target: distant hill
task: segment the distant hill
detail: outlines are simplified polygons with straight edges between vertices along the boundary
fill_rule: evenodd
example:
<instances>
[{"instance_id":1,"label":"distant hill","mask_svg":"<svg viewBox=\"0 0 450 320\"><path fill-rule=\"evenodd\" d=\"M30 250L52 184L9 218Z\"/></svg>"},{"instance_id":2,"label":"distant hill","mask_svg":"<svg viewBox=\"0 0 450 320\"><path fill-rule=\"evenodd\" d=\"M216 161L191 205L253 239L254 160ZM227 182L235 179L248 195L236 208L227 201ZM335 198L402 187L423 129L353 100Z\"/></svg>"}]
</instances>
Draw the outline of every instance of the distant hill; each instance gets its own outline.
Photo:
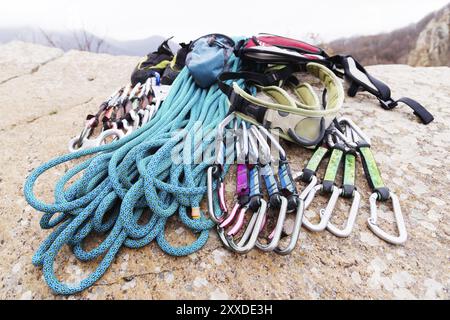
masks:
<instances>
[{"instance_id":1,"label":"distant hill","mask_svg":"<svg viewBox=\"0 0 450 320\"><path fill-rule=\"evenodd\" d=\"M82 31L69 31L65 32L41 30L29 27L22 27L18 28L4 28L0 29L0 43L5 43L14 40L20 40L26 42L39 44L53 47L57 47L65 51L68 51L73 49L78 50L109 54L114 55L143 56L157 49L160 44L166 39L161 36L154 35L144 39L127 41L120 41L107 38L103 39L88 32ZM177 50L178 46L175 42L171 42L171 46L173 50Z\"/></svg>"},{"instance_id":2,"label":"distant hill","mask_svg":"<svg viewBox=\"0 0 450 320\"><path fill-rule=\"evenodd\" d=\"M364 65L389 64L409 64L413 66L450 66L450 3L440 10L430 14L417 23L388 33L370 36L363 36L336 40L325 45L331 52L342 54L351 54L360 61Z\"/></svg>"}]
</instances>

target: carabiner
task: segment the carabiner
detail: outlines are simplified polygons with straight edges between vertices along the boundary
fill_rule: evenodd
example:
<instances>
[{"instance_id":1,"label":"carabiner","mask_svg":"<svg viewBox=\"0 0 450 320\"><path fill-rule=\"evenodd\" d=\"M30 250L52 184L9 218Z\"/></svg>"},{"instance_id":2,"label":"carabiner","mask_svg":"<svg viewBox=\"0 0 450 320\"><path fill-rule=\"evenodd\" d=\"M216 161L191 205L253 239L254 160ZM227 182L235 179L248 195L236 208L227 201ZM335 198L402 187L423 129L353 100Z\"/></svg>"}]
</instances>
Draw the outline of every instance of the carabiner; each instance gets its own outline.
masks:
<instances>
[{"instance_id":1,"label":"carabiner","mask_svg":"<svg viewBox=\"0 0 450 320\"><path fill-rule=\"evenodd\" d=\"M318 183L318 178L314 175L310 177L310 179L309 183L305 189L300 193L299 198L299 199L304 200L306 199L308 195L314 187L316 187ZM293 176L294 181L302 180L303 176L304 178L304 174L305 173L301 172Z\"/></svg>"},{"instance_id":2,"label":"carabiner","mask_svg":"<svg viewBox=\"0 0 450 320\"><path fill-rule=\"evenodd\" d=\"M124 133L120 130L116 128L111 128L113 129L106 130L101 133L97 138L93 139L84 139L81 145L81 147L77 148L78 142L78 138L75 138L70 141L69 146L69 151L72 153L82 150L84 150L100 146L104 144L107 138L112 137L116 139L120 139L124 137Z\"/></svg>"},{"instance_id":3,"label":"carabiner","mask_svg":"<svg viewBox=\"0 0 450 320\"><path fill-rule=\"evenodd\" d=\"M369 137L363 132L361 128L354 123L351 119L345 117L341 117L338 121L339 125L345 124L347 133L349 128L350 128L351 135L345 135L341 132L335 128L333 132L351 148L357 148L359 141L363 141L370 145L371 141Z\"/></svg>"},{"instance_id":4,"label":"carabiner","mask_svg":"<svg viewBox=\"0 0 450 320\"><path fill-rule=\"evenodd\" d=\"M281 206L280 204L279 212L275 229L272 232L269 236L270 243L266 244L262 244L259 240L256 243L256 247L262 251L267 252L271 252L275 250L278 246L283 230L287 212L288 202L287 198L280 196ZM269 211L272 207L269 203Z\"/></svg>"},{"instance_id":5,"label":"carabiner","mask_svg":"<svg viewBox=\"0 0 450 320\"><path fill-rule=\"evenodd\" d=\"M263 136L259 130L255 125L252 125L250 129L250 133L253 135L253 139L256 139L257 142L259 142L259 150L258 148L259 161L262 165L266 165L271 162L271 153L270 148ZM252 142L252 139L249 139L250 142Z\"/></svg>"},{"instance_id":6,"label":"carabiner","mask_svg":"<svg viewBox=\"0 0 450 320\"><path fill-rule=\"evenodd\" d=\"M255 246L264 223L267 207L267 202L261 198L261 205L258 211L253 213L252 217L247 228L239 242L236 244L232 235L225 236L225 229L218 227L219 236L229 249L237 253L241 254L245 254L251 251ZM245 207L244 210L248 210Z\"/></svg>"},{"instance_id":7,"label":"carabiner","mask_svg":"<svg viewBox=\"0 0 450 320\"><path fill-rule=\"evenodd\" d=\"M210 167L209 166L207 173L207 189L208 209L210 218L217 224L219 225L223 220L226 213L222 214L222 216L218 217L215 212L214 207L213 193L214 191L213 186L213 182L214 178L220 176L220 170L219 166L215 165ZM220 189L224 188L222 179L219 177L220 181ZM226 206L226 204L223 205Z\"/></svg>"},{"instance_id":8,"label":"carabiner","mask_svg":"<svg viewBox=\"0 0 450 320\"><path fill-rule=\"evenodd\" d=\"M309 230L313 232L320 232L325 230L330 219L340 194L340 189L333 185L331 196L326 207L321 216L321 220L318 224L314 224L310 222L306 215L303 216L303 225ZM307 197L305 201L305 210L307 210L311 204L315 197L318 191L323 191L323 184L314 187L310 192Z\"/></svg>"},{"instance_id":9,"label":"carabiner","mask_svg":"<svg viewBox=\"0 0 450 320\"><path fill-rule=\"evenodd\" d=\"M357 190L355 185L356 167L356 161L357 153L350 147L344 147L343 149L345 153L344 166L344 170L342 188L339 189L340 193L340 197L347 199L353 199L347 221L344 228L340 229L333 224L330 219L327 225L327 230L336 236L344 238L349 236L353 229L358 213L361 200L361 195ZM350 120L346 119L341 121L346 121L345 128L345 133L346 143L355 143L355 138L352 127L349 125ZM328 140L329 145L333 148L339 147L343 140L336 136L336 144L333 140L332 135L329 135ZM325 215L325 210L321 210L321 215ZM357 127L354 123L351 122L351 125Z\"/></svg>"},{"instance_id":10,"label":"carabiner","mask_svg":"<svg viewBox=\"0 0 450 320\"><path fill-rule=\"evenodd\" d=\"M88 118L86 121L85 126L79 136L79 137L72 139L69 144L69 148L70 152L74 152L75 148L80 149L85 141L89 139L90 135L91 136L94 129L98 124L98 121L96 117L92 116L88 116Z\"/></svg>"},{"instance_id":11,"label":"carabiner","mask_svg":"<svg viewBox=\"0 0 450 320\"><path fill-rule=\"evenodd\" d=\"M289 255L296 248L298 241L303 221L303 217L305 209L305 200L299 197L298 200L298 205L297 209L295 222L293 231L291 235L291 239L287 247L283 248L279 246L274 250L277 254L282 255Z\"/></svg>"},{"instance_id":12,"label":"carabiner","mask_svg":"<svg viewBox=\"0 0 450 320\"><path fill-rule=\"evenodd\" d=\"M334 225L331 221L329 221L326 228L329 232L338 237L344 238L349 237L351 233L355 224L358 213L361 200L361 195L356 189L354 192L353 199L348 218L344 228L340 229ZM344 196L344 189L339 189L340 197ZM325 215L325 211L323 208L320 212L321 216Z\"/></svg>"},{"instance_id":13,"label":"carabiner","mask_svg":"<svg viewBox=\"0 0 450 320\"><path fill-rule=\"evenodd\" d=\"M238 132L238 125L236 121L234 130L237 138L236 145L237 156L236 185L236 197L237 202L229 216L221 223L220 227L224 229L231 225L235 220L236 215L239 211L236 222L227 235L233 237L240 231L244 223L245 214L249 207L250 198L249 173L248 165L246 164L248 152L248 139L245 122L241 122L242 132Z\"/></svg>"},{"instance_id":14,"label":"carabiner","mask_svg":"<svg viewBox=\"0 0 450 320\"><path fill-rule=\"evenodd\" d=\"M225 163L225 152L224 133L226 126L232 122L235 118L234 114L231 114L225 118L219 126L217 130L216 139L216 144L215 148L216 156L214 164L208 168L207 175L207 187L208 209L211 220L212 220L218 225L222 223L228 211L227 205L225 201L225 188L223 180L221 176L223 167ZM214 179L215 177L218 181L217 189L219 201L222 212L222 216L218 217L214 210L214 202L213 198L214 186Z\"/></svg>"},{"instance_id":15,"label":"carabiner","mask_svg":"<svg viewBox=\"0 0 450 320\"><path fill-rule=\"evenodd\" d=\"M390 192L390 199L392 200L393 208L397 225L399 236L393 236L382 230L377 224L378 215L377 212L377 203L379 196L376 192L371 195L370 200L371 216L368 220L368 225L374 234L385 241L392 244L399 245L404 244L407 240L407 232L401 209L398 197L392 192Z\"/></svg>"}]
</instances>

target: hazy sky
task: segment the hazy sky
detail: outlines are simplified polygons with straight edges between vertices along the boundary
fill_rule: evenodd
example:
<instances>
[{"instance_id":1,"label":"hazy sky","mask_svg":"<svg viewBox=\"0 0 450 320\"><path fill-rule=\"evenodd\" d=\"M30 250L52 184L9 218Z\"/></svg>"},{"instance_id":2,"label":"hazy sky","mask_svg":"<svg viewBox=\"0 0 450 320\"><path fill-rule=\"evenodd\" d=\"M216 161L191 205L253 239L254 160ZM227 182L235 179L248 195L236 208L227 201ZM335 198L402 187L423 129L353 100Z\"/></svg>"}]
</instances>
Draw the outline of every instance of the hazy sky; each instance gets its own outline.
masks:
<instances>
[{"instance_id":1,"label":"hazy sky","mask_svg":"<svg viewBox=\"0 0 450 320\"><path fill-rule=\"evenodd\" d=\"M282 0L271 0L247 1L243 0L207 1L194 0L186 1L162 0L158 1L144 0L110 0L106 1L92 0L2 0L0 4L0 27L21 26L25 25L57 30L67 30L84 28L98 35L123 40L143 38L157 33L164 36L176 35L176 40L185 41L207 33L219 32L231 35L249 35L261 32L266 32L295 37L301 37L310 32L318 33L324 41L334 38L359 34L370 34L393 30L419 20L428 13L444 6L449 0L428 0L424 1L398 0L341 0L337 1L327 0L316 1Z\"/></svg>"}]
</instances>

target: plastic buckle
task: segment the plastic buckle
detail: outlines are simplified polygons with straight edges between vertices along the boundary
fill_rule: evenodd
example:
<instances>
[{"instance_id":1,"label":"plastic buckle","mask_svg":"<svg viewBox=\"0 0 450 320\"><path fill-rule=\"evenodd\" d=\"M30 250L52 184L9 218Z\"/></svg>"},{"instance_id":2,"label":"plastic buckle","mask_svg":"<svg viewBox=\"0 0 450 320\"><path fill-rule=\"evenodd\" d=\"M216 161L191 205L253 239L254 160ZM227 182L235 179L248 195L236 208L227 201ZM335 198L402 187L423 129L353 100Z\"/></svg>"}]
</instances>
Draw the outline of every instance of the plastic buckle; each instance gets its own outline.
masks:
<instances>
[{"instance_id":1,"label":"plastic buckle","mask_svg":"<svg viewBox=\"0 0 450 320\"><path fill-rule=\"evenodd\" d=\"M398 103L395 101L391 99L387 100L384 100L380 98L378 98L379 102L383 109L387 110L391 110L397 107Z\"/></svg>"},{"instance_id":2,"label":"plastic buckle","mask_svg":"<svg viewBox=\"0 0 450 320\"><path fill-rule=\"evenodd\" d=\"M231 111L240 111L244 100L244 98L243 98L233 90L229 98L229 100L231 107Z\"/></svg>"}]
</instances>

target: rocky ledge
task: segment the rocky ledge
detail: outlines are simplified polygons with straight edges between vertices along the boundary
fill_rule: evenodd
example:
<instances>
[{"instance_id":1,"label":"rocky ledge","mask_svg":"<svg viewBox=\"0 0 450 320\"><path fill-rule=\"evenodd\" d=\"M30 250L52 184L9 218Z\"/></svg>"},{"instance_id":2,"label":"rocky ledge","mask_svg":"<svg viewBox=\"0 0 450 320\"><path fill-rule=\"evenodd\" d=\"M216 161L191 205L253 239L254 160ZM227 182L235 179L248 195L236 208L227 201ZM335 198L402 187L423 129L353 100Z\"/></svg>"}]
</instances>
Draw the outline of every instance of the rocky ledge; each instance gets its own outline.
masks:
<instances>
[{"instance_id":1,"label":"rocky ledge","mask_svg":"<svg viewBox=\"0 0 450 320\"><path fill-rule=\"evenodd\" d=\"M391 85L396 97L405 95L417 98L435 115L436 121L426 127L404 106L390 112L382 110L371 96L363 95L347 100L343 114L349 116L362 127L372 139L374 152L386 183L400 197L410 240L403 246L388 245L373 235L366 224L369 213L368 198L370 193L359 166L357 183L364 199L353 234L347 239L339 239L326 232L315 234L302 232L298 249L291 255L284 257L254 251L244 256L232 254L225 250L214 233L203 251L185 258L175 258L164 255L155 244L141 250L122 249L108 272L94 287L69 299L238 299L242 298L255 299L406 299L425 298L449 299L450 226L447 211L450 205L450 125L450 68L413 68L402 65L370 66L370 72ZM31 256L48 233L39 229L40 214L26 204L22 194L24 178L41 163L66 152L68 140L78 133L85 115L96 110L101 101L115 89L128 81L130 72L139 59L135 57L117 57L73 51L64 54L59 50L17 42L0 46L0 94L2 98L0 125L1 164L0 169L0 189L2 197L0 204L0 299L66 299L53 295L44 282L41 270L31 265ZM72 255L62 253L57 260L57 274L66 281L73 282L83 278L95 265L79 264ZM36 192L44 200L51 200L52 183L66 168L61 168L43 176ZM290 146L289 150L295 171L301 169L312 152ZM168 239L176 243L192 240L192 235L173 222ZM388 213L381 215L384 225L393 224L393 214ZM340 202L336 210L343 213L349 206Z\"/></svg>"}]
</instances>

